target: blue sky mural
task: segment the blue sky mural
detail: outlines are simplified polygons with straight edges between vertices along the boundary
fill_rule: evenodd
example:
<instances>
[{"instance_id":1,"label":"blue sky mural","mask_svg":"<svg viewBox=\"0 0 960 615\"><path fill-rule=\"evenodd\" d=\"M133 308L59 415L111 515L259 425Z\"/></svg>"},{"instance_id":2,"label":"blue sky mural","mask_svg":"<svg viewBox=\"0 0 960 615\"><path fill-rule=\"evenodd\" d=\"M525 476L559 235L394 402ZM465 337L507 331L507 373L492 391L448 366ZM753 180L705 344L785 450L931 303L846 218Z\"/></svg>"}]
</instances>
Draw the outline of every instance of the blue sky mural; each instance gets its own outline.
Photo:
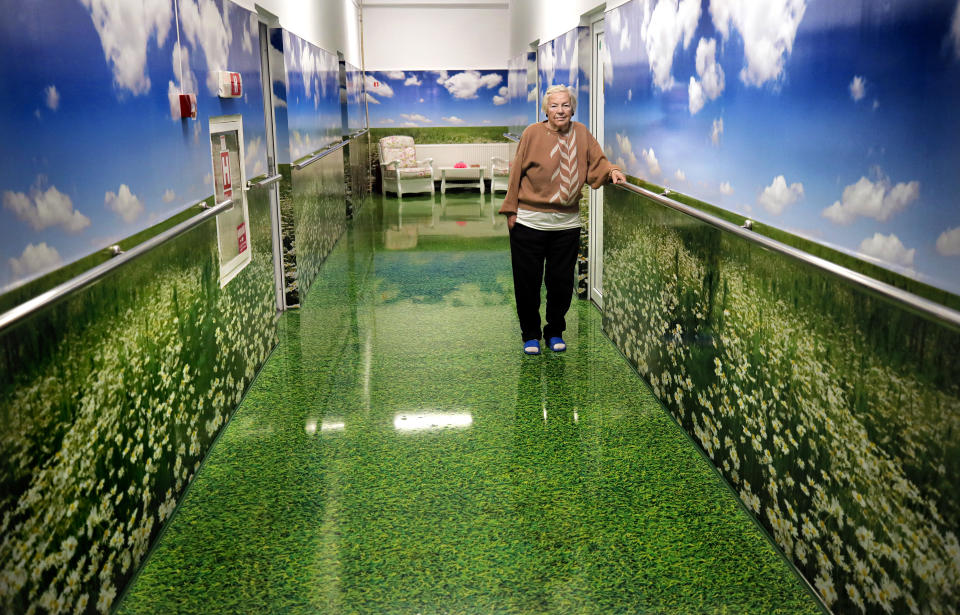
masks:
<instances>
[{"instance_id":1,"label":"blue sky mural","mask_svg":"<svg viewBox=\"0 0 960 615\"><path fill-rule=\"evenodd\" d=\"M536 103L528 102L527 52L512 58L508 61L507 105L509 109L509 121L508 126L511 132L517 135L521 134L526 126L531 123L530 110ZM534 91L533 98L537 97Z\"/></svg>"},{"instance_id":2,"label":"blue sky mural","mask_svg":"<svg viewBox=\"0 0 960 615\"><path fill-rule=\"evenodd\" d=\"M607 13L605 27L607 46L605 136L608 156L632 174L852 254L952 292L960 292L960 173L960 111L960 3L956 0L893 0L882 3L854 0L832 3L792 0L747 3L728 0L634 0Z\"/></svg>"},{"instance_id":3,"label":"blue sky mural","mask_svg":"<svg viewBox=\"0 0 960 615\"><path fill-rule=\"evenodd\" d=\"M540 91L537 97L536 107L539 119L545 119L540 108L544 91L552 85L562 84L574 88L577 92L577 108L573 119L582 123L589 127L590 123L589 103L590 85L588 74L590 58L590 28L581 26L539 46L538 51L538 64L540 84Z\"/></svg>"},{"instance_id":4,"label":"blue sky mural","mask_svg":"<svg viewBox=\"0 0 960 615\"><path fill-rule=\"evenodd\" d=\"M353 133L366 128L366 111L364 103L363 76L360 69L346 62L346 79L347 101L348 125L348 132Z\"/></svg>"},{"instance_id":5,"label":"blue sky mural","mask_svg":"<svg viewBox=\"0 0 960 615\"><path fill-rule=\"evenodd\" d=\"M275 47L282 40L283 64L286 81L282 89L274 85L275 105L285 107L286 126L289 143L291 162L296 160L341 140L343 131L339 89L339 61L336 54L322 49L285 30L275 29L270 42Z\"/></svg>"},{"instance_id":6,"label":"blue sky mural","mask_svg":"<svg viewBox=\"0 0 960 615\"><path fill-rule=\"evenodd\" d=\"M0 24L0 79L5 93L0 102L4 140L0 170L0 292L59 267L135 233L212 194L208 118L238 113L244 120L247 177L265 172L266 164L256 16L226 0L179 0L179 33L172 0L154 0L133 3L122 0L82 0L78 2L36 0L28 10L11 11ZM222 68L242 73L244 93L241 99L218 99L215 73ZM174 117L174 102L181 91L197 94L198 119L185 121Z\"/></svg>"},{"instance_id":7,"label":"blue sky mural","mask_svg":"<svg viewBox=\"0 0 960 615\"><path fill-rule=\"evenodd\" d=\"M366 97L371 127L410 126L506 126L511 124L511 112L508 103L507 70L475 70L457 71L440 70L436 71L374 71L365 76Z\"/></svg>"}]
</instances>

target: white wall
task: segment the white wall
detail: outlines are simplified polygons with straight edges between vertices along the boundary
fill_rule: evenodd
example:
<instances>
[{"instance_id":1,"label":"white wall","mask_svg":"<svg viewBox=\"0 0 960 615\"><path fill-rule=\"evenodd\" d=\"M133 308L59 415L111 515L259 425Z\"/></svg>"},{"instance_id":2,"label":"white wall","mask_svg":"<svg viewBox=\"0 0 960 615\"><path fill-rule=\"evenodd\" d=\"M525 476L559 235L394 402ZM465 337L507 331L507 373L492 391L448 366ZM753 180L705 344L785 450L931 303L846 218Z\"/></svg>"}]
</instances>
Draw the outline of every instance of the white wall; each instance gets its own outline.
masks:
<instances>
[{"instance_id":1,"label":"white wall","mask_svg":"<svg viewBox=\"0 0 960 615\"><path fill-rule=\"evenodd\" d=\"M347 62L357 67L362 67L362 61L359 19L360 15L359 0L256 0L232 0L237 4L255 12L258 5L279 18L280 25L285 29L331 53L342 52Z\"/></svg>"},{"instance_id":2,"label":"white wall","mask_svg":"<svg viewBox=\"0 0 960 615\"><path fill-rule=\"evenodd\" d=\"M629 0L543 0L510 0L510 40L508 57L512 58L526 52L533 41L546 42L580 25L582 16L600 9L606 10L623 4Z\"/></svg>"},{"instance_id":3,"label":"white wall","mask_svg":"<svg viewBox=\"0 0 960 615\"><path fill-rule=\"evenodd\" d=\"M378 0L363 3L364 52L367 70L492 69L505 69L507 65L509 33L509 6L504 0L486 0L470 2L449 2Z\"/></svg>"}]
</instances>

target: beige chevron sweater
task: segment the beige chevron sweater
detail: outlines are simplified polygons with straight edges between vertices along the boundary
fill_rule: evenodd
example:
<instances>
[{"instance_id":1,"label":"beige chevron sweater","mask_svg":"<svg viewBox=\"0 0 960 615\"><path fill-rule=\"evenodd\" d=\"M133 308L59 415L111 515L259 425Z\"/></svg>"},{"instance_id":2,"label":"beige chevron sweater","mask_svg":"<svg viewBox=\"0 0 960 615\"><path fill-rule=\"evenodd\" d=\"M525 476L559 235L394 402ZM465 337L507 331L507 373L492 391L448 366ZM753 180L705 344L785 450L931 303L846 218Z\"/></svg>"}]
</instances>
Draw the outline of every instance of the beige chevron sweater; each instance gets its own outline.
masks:
<instances>
[{"instance_id":1,"label":"beige chevron sweater","mask_svg":"<svg viewBox=\"0 0 960 615\"><path fill-rule=\"evenodd\" d=\"M515 214L519 208L541 212L556 212L569 213L577 211L581 188L586 182L596 189L610 180L610 173L617 168L608 161L598 143L583 124L573 121L565 134L552 130L545 121L527 126L522 135L510 172L508 190L499 213L506 215Z\"/></svg>"}]
</instances>

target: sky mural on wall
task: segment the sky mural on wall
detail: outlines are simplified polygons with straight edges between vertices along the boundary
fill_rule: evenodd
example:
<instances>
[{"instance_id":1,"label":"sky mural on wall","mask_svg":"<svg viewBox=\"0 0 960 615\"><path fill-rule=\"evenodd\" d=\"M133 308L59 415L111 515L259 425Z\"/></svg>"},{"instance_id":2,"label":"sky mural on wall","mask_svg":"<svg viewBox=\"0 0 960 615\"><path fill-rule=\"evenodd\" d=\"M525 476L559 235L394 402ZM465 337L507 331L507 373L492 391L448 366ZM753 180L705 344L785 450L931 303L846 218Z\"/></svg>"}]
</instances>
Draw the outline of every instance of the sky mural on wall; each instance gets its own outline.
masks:
<instances>
[{"instance_id":1,"label":"sky mural on wall","mask_svg":"<svg viewBox=\"0 0 960 615\"><path fill-rule=\"evenodd\" d=\"M552 85L565 85L576 89L577 107L573 119L589 127L590 123L589 103L590 83L588 74L590 59L590 28L581 26L539 46L538 51L538 64L540 87L536 107L540 120L545 119L540 106L544 92Z\"/></svg>"},{"instance_id":2,"label":"sky mural on wall","mask_svg":"<svg viewBox=\"0 0 960 615\"><path fill-rule=\"evenodd\" d=\"M256 15L225 0L179 0L179 37L173 1L84 0L77 2L36 0L27 11L12 11L0 24L0 80L4 90L0 110L4 138L0 172L0 293L133 234L213 194L208 118L238 113L244 120L246 177L258 176L266 170L262 100L259 75L258 22ZM219 99L215 72L223 68L241 73L244 93L241 99ZM175 103L181 91L197 95L198 119L180 120Z\"/></svg>"},{"instance_id":3,"label":"sky mural on wall","mask_svg":"<svg viewBox=\"0 0 960 615\"><path fill-rule=\"evenodd\" d=\"M374 71L366 74L364 83L371 127L460 126L508 126L511 122L511 108L508 104L508 70L467 70L463 71L431 70L427 71Z\"/></svg>"},{"instance_id":4,"label":"sky mural on wall","mask_svg":"<svg viewBox=\"0 0 960 615\"><path fill-rule=\"evenodd\" d=\"M320 48L283 29L276 28L271 33L271 66L281 64L274 64L274 58L278 59L281 51L284 70L280 77L286 79L285 83L274 83L274 106L285 110L278 118L285 116L286 121L283 127L278 126L278 138L284 138L283 131L289 141L289 161L285 153L277 157L280 164L294 161L341 140L343 131L339 87L339 61L337 55Z\"/></svg>"},{"instance_id":5,"label":"sky mural on wall","mask_svg":"<svg viewBox=\"0 0 960 615\"><path fill-rule=\"evenodd\" d=\"M823 3L795 0L747 3L724 0L633 0L606 14L605 33L607 44L605 134L608 156L631 174L835 248L952 292L960 292L960 173L960 147L960 3L956 0L895 0L880 4L863 0Z\"/></svg>"}]
</instances>

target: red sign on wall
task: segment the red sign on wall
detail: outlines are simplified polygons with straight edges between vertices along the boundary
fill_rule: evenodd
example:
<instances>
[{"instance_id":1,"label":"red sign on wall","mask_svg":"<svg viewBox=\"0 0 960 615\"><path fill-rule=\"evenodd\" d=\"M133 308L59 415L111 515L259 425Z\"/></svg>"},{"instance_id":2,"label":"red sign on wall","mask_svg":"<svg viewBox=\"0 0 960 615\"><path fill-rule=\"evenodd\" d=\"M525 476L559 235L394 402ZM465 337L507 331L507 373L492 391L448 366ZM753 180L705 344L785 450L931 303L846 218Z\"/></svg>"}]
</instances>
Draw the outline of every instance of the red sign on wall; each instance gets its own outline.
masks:
<instances>
[{"instance_id":1,"label":"red sign on wall","mask_svg":"<svg viewBox=\"0 0 960 615\"><path fill-rule=\"evenodd\" d=\"M223 150L220 155L223 181L223 192L225 198L232 198L232 183L230 175L230 156L228 150Z\"/></svg>"},{"instance_id":2,"label":"red sign on wall","mask_svg":"<svg viewBox=\"0 0 960 615\"><path fill-rule=\"evenodd\" d=\"M237 227L238 249L239 253L241 254L246 251L248 246L247 241L247 237L245 227L245 223L240 223Z\"/></svg>"},{"instance_id":3,"label":"red sign on wall","mask_svg":"<svg viewBox=\"0 0 960 615\"><path fill-rule=\"evenodd\" d=\"M231 91L231 95L238 97L241 95L241 82L239 73L234 72L230 74L231 84L230 82Z\"/></svg>"}]
</instances>

